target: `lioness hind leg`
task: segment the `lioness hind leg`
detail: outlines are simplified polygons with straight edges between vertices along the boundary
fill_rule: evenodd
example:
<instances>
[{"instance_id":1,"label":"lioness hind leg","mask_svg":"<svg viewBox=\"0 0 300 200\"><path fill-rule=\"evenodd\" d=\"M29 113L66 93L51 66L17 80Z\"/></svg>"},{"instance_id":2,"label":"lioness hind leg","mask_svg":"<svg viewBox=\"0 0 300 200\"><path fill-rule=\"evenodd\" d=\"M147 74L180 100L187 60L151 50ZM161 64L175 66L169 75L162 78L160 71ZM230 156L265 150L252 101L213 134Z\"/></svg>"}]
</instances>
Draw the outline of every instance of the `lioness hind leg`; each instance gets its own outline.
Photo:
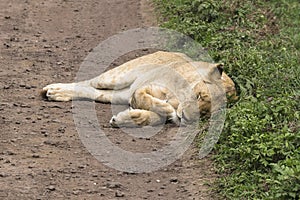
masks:
<instances>
[{"instance_id":1,"label":"lioness hind leg","mask_svg":"<svg viewBox=\"0 0 300 200\"><path fill-rule=\"evenodd\" d=\"M97 90L96 92L94 88L85 86L78 85L75 83L69 83L65 84L61 83L58 83L54 84L50 84L43 88L42 92L44 96L50 100L57 101L68 101L76 99L89 99L94 100L97 95Z\"/></svg>"},{"instance_id":2,"label":"lioness hind leg","mask_svg":"<svg viewBox=\"0 0 300 200\"><path fill-rule=\"evenodd\" d=\"M110 123L112 127L128 127L147 126L153 126L161 124L165 122L165 119L159 115L153 112L145 110L128 108L130 109L128 109L119 113L111 118Z\"/></svg>"},{"instance_id":3,"label":"lioness hind leg","mask_svg":"<svg viewBox=\"0 0 300 200\"><path fill-rule=\"evenodd\" d=\"M119 90L115 91L111 90L98 90L90 86L80 84L76 83L68 83L66 84L58 83L56 84L51 84L43 88L42 94L47 98L50 100L55 101L68 101L82 99L87 99L104 103L111 103L126 104L128 103L129 95L129 89Z\"/></svg>"}]
</instances>

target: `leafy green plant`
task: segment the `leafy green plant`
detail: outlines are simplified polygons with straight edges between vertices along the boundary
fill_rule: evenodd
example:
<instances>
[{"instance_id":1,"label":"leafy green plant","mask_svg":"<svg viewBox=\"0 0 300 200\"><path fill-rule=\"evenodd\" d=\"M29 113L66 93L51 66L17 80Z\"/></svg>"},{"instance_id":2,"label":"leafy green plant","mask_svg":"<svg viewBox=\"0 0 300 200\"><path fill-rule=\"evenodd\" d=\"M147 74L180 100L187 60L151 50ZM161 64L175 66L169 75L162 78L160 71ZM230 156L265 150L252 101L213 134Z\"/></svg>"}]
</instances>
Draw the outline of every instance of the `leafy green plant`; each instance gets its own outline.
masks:
<instances>
[{"instance_id":1,"label":"leafy green plant","mask_svg":"<svg viewBox=\"0 0 300 200\"><path fill-rule=\"evenodd\" d=\"M239 92L240 100L228 110L226 123L218 145L216 145L214 158L222 176L218 182L216 189L222 195L228 199L300 199L300 135L299 126L300 70L300 2L296 0L261 0L255 1L247 0L153 0L156 4L161 17L162 26L177 30L195 39L206 49L216 62L225 62L225 71L232 77L236 84Z\"/></svg>"}]
</instances>

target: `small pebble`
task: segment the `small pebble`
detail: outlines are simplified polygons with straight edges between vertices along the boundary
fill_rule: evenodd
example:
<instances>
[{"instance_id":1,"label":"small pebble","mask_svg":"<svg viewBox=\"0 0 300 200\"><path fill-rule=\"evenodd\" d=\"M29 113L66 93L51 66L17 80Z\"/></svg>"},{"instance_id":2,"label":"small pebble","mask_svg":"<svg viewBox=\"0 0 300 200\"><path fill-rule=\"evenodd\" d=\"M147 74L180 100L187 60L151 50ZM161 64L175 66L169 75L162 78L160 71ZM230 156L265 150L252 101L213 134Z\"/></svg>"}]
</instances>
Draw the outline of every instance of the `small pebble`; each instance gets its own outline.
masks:
<instances>
[{"instance_id":1,"label":"small pebble","mask_svg":"<svg viewBox=\"0 0 300 200\"><path fill-rule=\"evenodd\" d=\"M0 173L0 177L4 178L10 176L8 174L4 173Z\"/></svg>"},{"instance_id":2,"label":"small pebble","mask_svg":"<svg viewBox=\"0 0 300 200\"><path fill-rule=\"evenodd\" d=\"M124 197L125 195L125 194L119 191L118 190L115 194L115 197Z\"/></svg>"},{"instance_id":3,"label":"small pebble","mask_svg":"<svg viewBox=\"0 0 300 200\"><path fill-rule=\"evenodd\" d=\"M40 158L40 155L36 154L32 155L33 158Z\"/></svg>"},{"instance_id":4,"label":"small pebble","mask_svg":"<svg viewBox=\"0 0 300 200\"><path fill-rule=\"evenodd\" d=\"M47 189L51 191L55 191L56 190L55 186L50 185Z\"/></svg>"},{"instance_id":5,"label":"small pebble","mask_svg":"<svg viewBox=\"0 0 300 200\"><path fill-rule=\"evenodd\" d=\"M115 182L110 182L106 184L106 187L112 189L116 188L120 188L122 186L121 183Z\"/></svg>"},{"instance_id":6,"label":"small pebble","mask_svg":"<svg viewBox=\"0 0 300 200\"><path fill-rule=\"evenodd\" d=\"M80 193L78 192L80 191L76 190L72 192L74 195L78 195Z\"/></svg>"},{"instance_id":7,"label":"small pebble","mask_svg":"<svg viewBox=\"0 0 300 200\"><path fill-rule=\"evenodd\" d=\"M170 182L173 183L177 183L178 182L178 178L176 177L174 177L170 179Z\"/></svg>"}]
</instances>

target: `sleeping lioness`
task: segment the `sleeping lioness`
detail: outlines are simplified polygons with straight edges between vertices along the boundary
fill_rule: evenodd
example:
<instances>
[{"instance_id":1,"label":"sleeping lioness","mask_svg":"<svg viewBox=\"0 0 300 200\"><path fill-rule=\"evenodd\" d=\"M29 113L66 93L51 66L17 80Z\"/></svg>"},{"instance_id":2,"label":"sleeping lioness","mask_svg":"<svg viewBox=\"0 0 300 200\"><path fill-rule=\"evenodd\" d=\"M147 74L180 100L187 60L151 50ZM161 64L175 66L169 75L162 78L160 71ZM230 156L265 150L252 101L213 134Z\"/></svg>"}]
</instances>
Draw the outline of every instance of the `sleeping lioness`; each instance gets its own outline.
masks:
<instances>
[{"instance_id":1,"label":"sleeping lioness","mask_svg":"<svg viewBox=\"0 0 300 200\"><path fill-rule=\"evenodd\" d=\"M197 114L207 113L211 113L211 90L210 92L206 84L221 84L229 97L236 98L236 92L234 83L223 71L223 64L218 63L196 62L184 54L180 53L158 51L158 52L134 59L108 71L90 80L74 83L59 83L49 85L43 88L43 92L49 100L58 101L68 101L78 99L88 99L104 103L123 104L129 104L130 108L112 117L110 123L113 127L152 126L164 123L166 121L173 123L188 122L196 119ZM197 107L191 106L193 99L197 102Z\"/></svg>"}]
</instances>

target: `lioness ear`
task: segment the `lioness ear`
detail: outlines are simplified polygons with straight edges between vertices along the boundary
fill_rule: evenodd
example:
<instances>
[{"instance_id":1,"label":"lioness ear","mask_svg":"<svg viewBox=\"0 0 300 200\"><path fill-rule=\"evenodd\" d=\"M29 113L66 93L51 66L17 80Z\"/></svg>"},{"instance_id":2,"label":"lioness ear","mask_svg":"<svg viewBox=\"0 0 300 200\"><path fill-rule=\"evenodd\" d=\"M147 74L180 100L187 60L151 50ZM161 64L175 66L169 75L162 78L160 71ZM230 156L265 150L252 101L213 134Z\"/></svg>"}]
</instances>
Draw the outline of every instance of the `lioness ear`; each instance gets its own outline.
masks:
<instances>
[{"instance_id":1,"label":"lioness ear","mask_svg":"<svg viewBox=\"0 0 300 200\"><path fill-rule=\"evenodd\" d=\"M222 79L221 78L224 64L222 63L218 63L216 64L212 64L210 67L207 79L204 79L204 82L209 83L211 83L215 81L216 80Z\"/></svg>"},{"instance_id":2,"label":"lioness ear","mask_svg":"<svg viewBox=\"0 0 300 200\"><path fill-rule=\"evenodd\" d=\"M224 67L224 63L218 63L216 66L220 74L221 75L222 75Z\"/></svg>"}]
</instances>

